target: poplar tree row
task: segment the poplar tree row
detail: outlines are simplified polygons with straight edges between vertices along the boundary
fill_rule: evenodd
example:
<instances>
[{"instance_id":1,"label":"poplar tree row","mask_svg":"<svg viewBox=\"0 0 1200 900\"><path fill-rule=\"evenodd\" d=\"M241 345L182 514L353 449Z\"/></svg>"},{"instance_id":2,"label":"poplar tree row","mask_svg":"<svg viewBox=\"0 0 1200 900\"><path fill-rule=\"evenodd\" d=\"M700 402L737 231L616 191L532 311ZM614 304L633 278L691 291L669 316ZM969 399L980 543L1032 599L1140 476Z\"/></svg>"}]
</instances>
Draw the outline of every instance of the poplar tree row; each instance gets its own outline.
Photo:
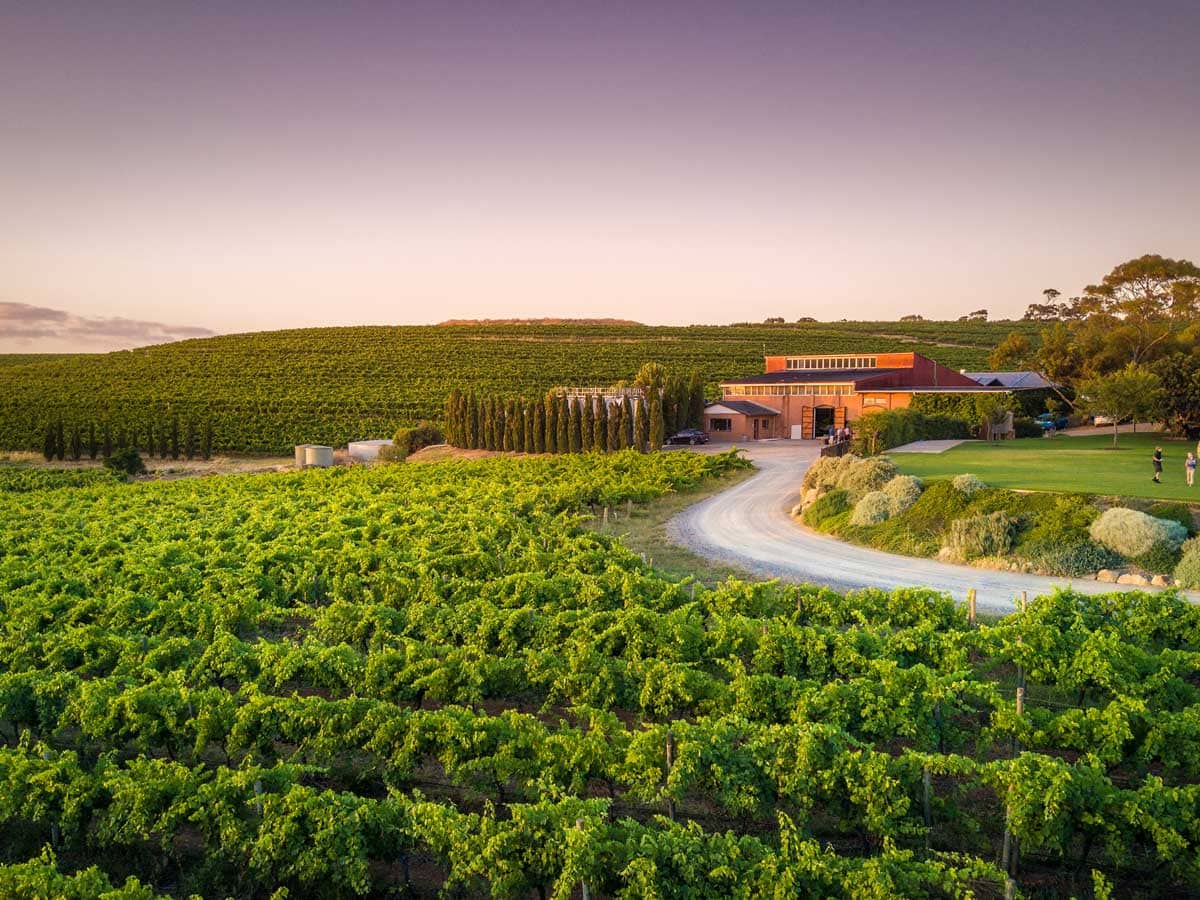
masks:
<instances>
[{"instance_id":1,"label":"poplar tree row","mask_svg":"<svg viewBox=\"0 0 1200 900\"><path fill-rule=\"evenodd\" d=\"M84 426L74 425L68 429L61 419L50 421L45 428L42 452L46 460L80 460L86 455L89 459L108 458L118 451L126 449L135 449L149 457L180 459L180 455L189 460L199 457L206 460L211 457L213 442L213 427L211 421L201 427L194 421L189 419L181 432L179 417L173 417L168 422L127 429L121 426L114 428L105 422L99 429L93 421Z\"/></svg>"},{"instance_id":2,"label":"poplar tree row","mask_svg":"<svg viewBox=\"0 0 1200 900\"><path fill-rule=\"evenodd\" d=\"M631 448L644 452L662 446L651 441L653 432L662 433L661 405L657 405L659 419L655 424L650 418L654 404L633 400L629 395L620 400L595 397L571 397L558 393L550 393L540 400L513 399L464 393L456 390L448 398L445 409L445 431L448 444L461 448L533 453L611 452Z\"/></svg>"}]
</instances>

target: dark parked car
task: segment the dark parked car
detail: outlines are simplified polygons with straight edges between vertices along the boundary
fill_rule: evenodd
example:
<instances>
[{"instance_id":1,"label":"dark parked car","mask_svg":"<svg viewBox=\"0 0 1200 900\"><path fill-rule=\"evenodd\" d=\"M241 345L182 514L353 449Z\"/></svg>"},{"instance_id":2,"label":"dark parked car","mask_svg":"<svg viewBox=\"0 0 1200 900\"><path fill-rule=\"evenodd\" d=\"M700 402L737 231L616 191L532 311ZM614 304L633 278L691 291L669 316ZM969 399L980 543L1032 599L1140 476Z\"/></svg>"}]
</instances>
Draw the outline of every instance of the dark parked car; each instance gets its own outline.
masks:
<instances>
[{"instance_id":1,"label":"dark parked car","mask_svg":"<svg viewBox=\"0 0 1200 900\"><path fill-rule=\"evenodd\" d=\"M1043 431L1060 430L1067 428L1069 423L1067 416L1057 416L1048 412L1037 416L1035 421L1039 424Z\"/></svg>"},{"instance_id":2,"label":"dark parked car","mask_svg":"<svg viewBox=\"0 0 1200 900\"><path fill-rule=\"evenodd\" d=\"M670 436L667 440L667 444L688 444L693 445L707 443L709 440L709 436L705 431L698 429L684 429L675 434Z\"/></svg>"}]
</instances>

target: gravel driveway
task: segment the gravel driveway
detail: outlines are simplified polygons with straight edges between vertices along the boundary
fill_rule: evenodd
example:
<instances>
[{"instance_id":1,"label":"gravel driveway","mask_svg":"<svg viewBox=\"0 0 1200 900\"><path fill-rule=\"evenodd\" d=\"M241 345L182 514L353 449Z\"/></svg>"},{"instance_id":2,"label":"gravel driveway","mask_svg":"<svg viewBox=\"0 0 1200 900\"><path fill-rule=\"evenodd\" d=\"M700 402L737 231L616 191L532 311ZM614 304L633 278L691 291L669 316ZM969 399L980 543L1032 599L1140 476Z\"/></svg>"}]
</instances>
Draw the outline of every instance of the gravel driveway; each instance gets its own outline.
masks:
<instances>
[{"instance_id":1,"label":"gravel driveway","mask_svg":"<svg viewBox=\"0 0 1200 900\"><path fill-rule=\"evenodd\" d=\"M979 610L1006 613L1015 609L1015 598L1024 590L1031 598L1061 584L1089 594L1145 589L1086 580L1076 580L997 571L890 554L858 546L804 529L788 514L798 501L802 475L819 453L819 446L805 442L778 441L753 444L746 453L760 471L749 479L682 512L666 524L671 539L701 556L728 563L762 576L825 585L840 591L869 586L887 589L925 585L946 592L961 601L969 588L976 588Z\"/></svg>"}]
</instances>

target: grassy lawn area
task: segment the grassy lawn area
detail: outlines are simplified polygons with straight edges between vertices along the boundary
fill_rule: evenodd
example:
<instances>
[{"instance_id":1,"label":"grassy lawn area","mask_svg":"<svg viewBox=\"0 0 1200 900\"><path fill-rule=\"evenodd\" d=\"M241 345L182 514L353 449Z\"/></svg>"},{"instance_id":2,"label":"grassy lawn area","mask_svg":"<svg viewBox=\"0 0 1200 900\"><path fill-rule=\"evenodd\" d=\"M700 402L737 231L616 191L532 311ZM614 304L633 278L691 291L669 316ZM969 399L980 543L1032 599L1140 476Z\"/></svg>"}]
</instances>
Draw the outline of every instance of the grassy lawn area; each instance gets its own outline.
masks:
<instances>
[{"instance_id":1,"label":"grassy lawn area","mask_svg":"<svg viewBox=\"0 0 1200 900\"><path fill-rule=\"evenodd\" d=\"M982 442L967 443L940 454L889 453L902 472L930 480L971 472L989 485L1005 488L1085 493L1099 495L1184 500L1200 503L1200 476L1192 489L1185 485L1184 460L1188 451L1196 452L1195 443L1149 434L1122 434L1117 449L1112 449L1112 435L1077 437L1032 438L989 444ZM1156 446L1163 447L1164 467L1161 484L1153 484L1151 457Z\"/></svg>"}]
</instances>

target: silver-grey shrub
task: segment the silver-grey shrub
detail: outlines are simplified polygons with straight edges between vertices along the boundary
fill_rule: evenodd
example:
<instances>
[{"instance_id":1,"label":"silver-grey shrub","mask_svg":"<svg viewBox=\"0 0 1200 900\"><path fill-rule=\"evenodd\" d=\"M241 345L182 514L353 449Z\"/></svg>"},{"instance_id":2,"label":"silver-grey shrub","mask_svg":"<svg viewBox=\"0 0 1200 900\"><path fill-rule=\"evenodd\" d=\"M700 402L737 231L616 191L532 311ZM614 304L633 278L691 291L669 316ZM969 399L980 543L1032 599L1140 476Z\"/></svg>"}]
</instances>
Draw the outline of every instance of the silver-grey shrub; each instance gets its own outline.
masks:
<instances>
[{"instance_id":1,"label":"silver-grey shrub","mask_svg":"<svg viewBox=\"0 0 1200 900\"><path fill-rule=\"evenodd\" d=\"M842 471L837 482L837 487L846 490L852 501L856 501L871 492L880 490L894 477L898 474L895 464L887 457L871 457L866 459L856 460Z\"/></svg>"},{"instance_id":2,"label":"silver-grey shrub","mask_svg":"<svg viewBox=\"0 0 1200 900\"><path fill-rule=\"evenodd\" d=\"M970 496L979 491L984 489L988 486L975 475L968 473L955 476L952 480L952 486L958 491L968 496Z\"/></svg>"},{"instance_id":3,"label":"silver-grey shrub","mask_svg":"<svg viewBox=\"0 0 1200 900\"><path fill-rule=\"evenodd\" d=\"M1159 549L1173 552L1179 548L1187 537L1187 530L1182 524L1173 520L1156 518L1135 510L1119 507L1107 509L1090 526L1091 537L1100 544L1128 558L1139 557Z\"/></svg>"},{"instance_id":4,"label":"silver-grey shrub","mask_svg":"<svg viewBox=\"0 0 1200 900\"><path fill-rule=\"evenodd\" d=\"M889 499L889 505L890 515L894 517L909 509L919 498L923 489L923 485L920 479L913 476L901 474L894 477L886 483L882 489Z\"/></svg>"},{"instance_id":5,"label":"silver-grey shrub","mask_svg":"<svg viewBox=\"0 0 1200 900\"><path fill-rule=\"evenodd\" d=\"M855 505L850 521L850 525L874 525L884 522L889 518L890 510L890 499L885 492L877 490L868 492L862 496Z\"/></svg>"}]
</instances>

